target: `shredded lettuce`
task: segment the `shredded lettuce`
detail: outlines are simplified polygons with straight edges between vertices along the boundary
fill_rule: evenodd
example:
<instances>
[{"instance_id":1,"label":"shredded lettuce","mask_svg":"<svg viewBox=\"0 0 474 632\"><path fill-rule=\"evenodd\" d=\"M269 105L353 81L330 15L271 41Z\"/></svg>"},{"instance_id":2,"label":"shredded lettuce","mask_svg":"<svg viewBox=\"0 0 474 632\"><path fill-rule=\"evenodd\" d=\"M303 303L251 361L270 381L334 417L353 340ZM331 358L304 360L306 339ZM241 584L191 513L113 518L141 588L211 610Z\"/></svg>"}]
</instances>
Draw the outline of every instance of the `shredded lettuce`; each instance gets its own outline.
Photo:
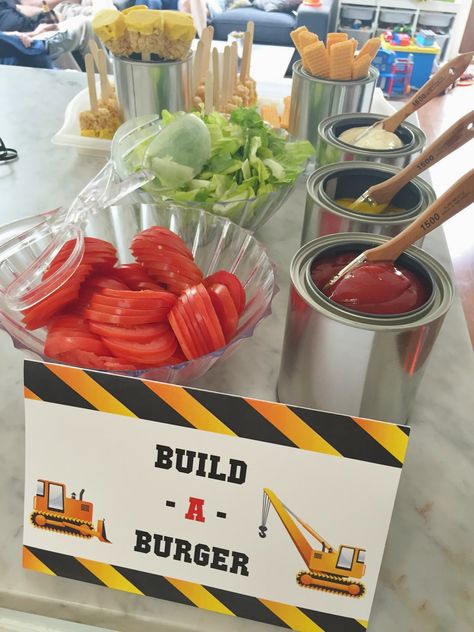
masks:
<instances>
[{"instance_id":1,"label":"shredded lettuce","mask_svg":"<svg viewBox=\"0 0 474 632\"><path fill-rule=\"evenodd\" d=\"M233 110L230 117L216 112L208 114L196 113L207 126L210 138L210 157L200 172L184 184L180 184L188 174L190 154L197 151L191 140L184 150L187 154L179 164L163 159L155 162L159 181L161 194L175 201L203 203L207 209L234 218L245 206L246 202L269 194L285 185L294 183L302 171L307 160L313 153L313 146L307 141L288 141L264 122L255 108L240 107ZM182 114L163 111L162 118L165 125L177 120ZM140 154L145 150L140 146Z\"/></svg>"}]
</instances>

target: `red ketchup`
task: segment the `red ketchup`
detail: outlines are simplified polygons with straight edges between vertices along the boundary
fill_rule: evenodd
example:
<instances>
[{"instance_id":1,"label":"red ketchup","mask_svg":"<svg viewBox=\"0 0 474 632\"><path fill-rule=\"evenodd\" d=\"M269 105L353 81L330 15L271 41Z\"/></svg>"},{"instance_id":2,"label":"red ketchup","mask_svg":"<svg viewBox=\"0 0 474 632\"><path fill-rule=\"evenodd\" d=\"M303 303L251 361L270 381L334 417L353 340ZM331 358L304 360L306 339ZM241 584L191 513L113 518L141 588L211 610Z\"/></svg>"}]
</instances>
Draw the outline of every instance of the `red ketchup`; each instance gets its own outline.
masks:
<instances>
[{"instance_id":1,"label":"red ketchup","mask_svg":"<svg viewBox=\"0 0 474 632\"><path fill-rule=\"evenodd\" d=\"M428 289L423 281L410 270L403 266L395 265L391 261L377 262L368 262L361 264L345 275L330 287L323 289L329 280L334 276L346 265L356 257L358 253L351 252L318 258L313 264L311 271L312 278L316 286L331 300L346 308L359 312L374 314L402 314L416 309L425 303L428 297Z\"/></svg>"}]
</instances>

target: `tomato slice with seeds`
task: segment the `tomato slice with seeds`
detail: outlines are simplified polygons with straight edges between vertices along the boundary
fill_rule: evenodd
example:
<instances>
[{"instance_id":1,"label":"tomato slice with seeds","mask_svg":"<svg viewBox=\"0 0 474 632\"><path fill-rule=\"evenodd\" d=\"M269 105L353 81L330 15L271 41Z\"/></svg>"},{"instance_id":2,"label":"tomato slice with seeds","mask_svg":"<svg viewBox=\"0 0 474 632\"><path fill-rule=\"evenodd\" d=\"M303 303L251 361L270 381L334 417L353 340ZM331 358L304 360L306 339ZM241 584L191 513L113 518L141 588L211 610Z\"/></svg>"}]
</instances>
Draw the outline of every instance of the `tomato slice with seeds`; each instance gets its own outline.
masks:
<instances>
[{"instance_id":1,"label":"tomato slice with seeds","mask_svg":"<svg viewBox=\"0 0 474 632\"><path fill-rule=\"evenodd\" d=\"M138 367L124 359L111 356L100 356L94 353L80 350L74 350L59 355L57 359L66 363L87 368L111 371L136 371Z\"/></svg>"},{"instance_id":2,"label":"tomato slice with seeds","mask_svg":"<svg viewBox=\"0 0 474 632\"><path fill-rule=\"evenodd\" d=\"M213 284L207 287L207 291L217 315L223 331L226 342L229 342L234 336L238 326L239 316L234 302L227 286L220 284Z\"/></svg>"},{"instance_id":3,"label":"tomato slice with seeds","mask_svg":"<svg viewBox=\"0 0 474 632\"><path fill-rule=\"evenodd\" d=\"M241 315L245 308L246 300L245 290L236 275L224 270L220 270L203 279L203 284L207 287L213 284L221 284L227 287L233 299L239 316Z\"/></svg>"},{"instance_id":4,"label":"tomato slice with seeds","mask_svg":"<svg viewBox=\"0 0 474 632\"><path fill-rule=\"evenodd\" d=\"M103 343L99 337L92 334L87 335L83 332L59 332L48 334L45 342L44 351L47 356L53 358L64 352L80 349L84 351L89 351L101 355L108 353L108 349Z\"/></svg>"},{"instance_id":5,"label":"tomato slice with seeds","mask_svg":"<svg viewBox=\"0 0 474 632\"><path fill-rule=\"evenodd\" d=\"M115 355L129 360L135 364L142 362L149 365L154 365L164 363L172 356L176 349L177 345L177 340L171 328L169 326L166 333L149 342L141 343L139 342L115 339L103 338L103 342L110 350Z\"/></svg>"}]
</instances>

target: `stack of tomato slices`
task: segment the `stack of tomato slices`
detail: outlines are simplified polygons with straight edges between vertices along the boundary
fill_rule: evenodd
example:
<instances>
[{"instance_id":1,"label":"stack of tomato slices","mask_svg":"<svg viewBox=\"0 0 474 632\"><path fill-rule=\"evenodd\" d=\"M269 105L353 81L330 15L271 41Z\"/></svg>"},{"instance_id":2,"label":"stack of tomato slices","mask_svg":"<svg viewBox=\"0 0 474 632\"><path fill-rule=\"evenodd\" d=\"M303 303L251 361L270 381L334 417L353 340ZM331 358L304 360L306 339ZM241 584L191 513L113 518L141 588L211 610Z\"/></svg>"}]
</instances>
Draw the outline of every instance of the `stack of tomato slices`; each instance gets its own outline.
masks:
<instances>
[{"instance_id":1,"label":"stack of tomato slices","mask_svg":"<svg viewBox=\"0 0 474 632\"><path fill-rule=\"evenodd\" d=\"M245 291L238 278L228 271L221 270L205 278L183 240L173 232L161 227L152 227L135 236L130 247L137 263L118 265L115 249L109 242L89 237L85 237L85 252L80 265L67 283L23 312L23 321L27 329L48 328L44 351L47 357L83 367L113 371L129 371L176 364L208 354L221 348L233 338L246 303ZM47 279L67 261L74 244L67 241L42 277Z\"/></svg>"}]
</instances>

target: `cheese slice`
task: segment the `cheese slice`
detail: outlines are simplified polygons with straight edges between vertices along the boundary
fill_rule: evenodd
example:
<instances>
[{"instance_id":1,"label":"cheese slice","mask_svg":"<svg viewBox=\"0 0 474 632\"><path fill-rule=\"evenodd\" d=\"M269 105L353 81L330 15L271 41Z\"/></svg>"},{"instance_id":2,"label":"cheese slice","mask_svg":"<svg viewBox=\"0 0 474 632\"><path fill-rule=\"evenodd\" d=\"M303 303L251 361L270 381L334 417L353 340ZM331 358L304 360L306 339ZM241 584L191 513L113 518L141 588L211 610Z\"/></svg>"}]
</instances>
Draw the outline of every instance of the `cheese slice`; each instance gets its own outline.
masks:
<instances>
[{"instance_id":1,"label":"cheese slice","mask_svg":"<svg viewBox=\"0 0 474 632\"><path fill-rule=\"evenodd\" d=\"M105 42L121 37L125 30L125 20L123 15L118 10L112 9L105 9L98 12L93 18L92 23L92 27L94 31L101 40Z\"/></svg>"},{"instance_id":2,"label":"cheese slice","mask_svg":"<svg viewBox=\"0 0 474 632\"><path fill-rule=\"evenodd\" d=\"M127 14L125 17L125 22L126 28L130 31L139 33L143 35L150 35L155 31L162 30L162 22L163 24L162 15L163 11L153 10L137 10Z\"/></svg>"}]
</instances>

